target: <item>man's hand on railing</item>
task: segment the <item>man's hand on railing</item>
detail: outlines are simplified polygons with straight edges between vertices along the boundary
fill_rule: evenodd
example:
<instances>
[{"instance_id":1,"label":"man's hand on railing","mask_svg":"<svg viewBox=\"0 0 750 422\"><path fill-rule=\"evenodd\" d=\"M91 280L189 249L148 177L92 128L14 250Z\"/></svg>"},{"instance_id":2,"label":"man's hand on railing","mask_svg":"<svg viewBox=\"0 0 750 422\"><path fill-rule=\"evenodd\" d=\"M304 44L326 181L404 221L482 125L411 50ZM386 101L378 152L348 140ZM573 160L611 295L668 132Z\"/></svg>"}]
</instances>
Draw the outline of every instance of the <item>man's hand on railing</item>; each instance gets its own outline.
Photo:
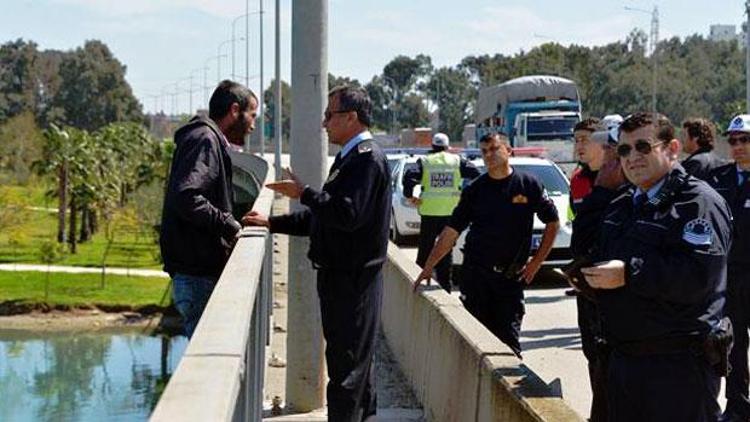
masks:
<instances>
[{"instance_id":1,"label":"man's hand on railing","mask_svg":"<svg viewBox=\"0 0 750 422\"><path fill-rule=\"evenodd\" d=\"M242 226L253 226L270 227L269 221L267 217L261 214L256 211L250 211L243 216L241 220Z\"/></svg>"},{"instance_id":2,"label":"man's hand on railing","mask_svg":"<svg viewBox=\"0 0 750 422\"><path fill-rule=\"evenodd\" d=\"M432 278L433 269L429 267L425 267L416 279L413 284L413 291L416 292L422 281L426 279L426 286L430 286Z\"/></svg>"}]
</instances>

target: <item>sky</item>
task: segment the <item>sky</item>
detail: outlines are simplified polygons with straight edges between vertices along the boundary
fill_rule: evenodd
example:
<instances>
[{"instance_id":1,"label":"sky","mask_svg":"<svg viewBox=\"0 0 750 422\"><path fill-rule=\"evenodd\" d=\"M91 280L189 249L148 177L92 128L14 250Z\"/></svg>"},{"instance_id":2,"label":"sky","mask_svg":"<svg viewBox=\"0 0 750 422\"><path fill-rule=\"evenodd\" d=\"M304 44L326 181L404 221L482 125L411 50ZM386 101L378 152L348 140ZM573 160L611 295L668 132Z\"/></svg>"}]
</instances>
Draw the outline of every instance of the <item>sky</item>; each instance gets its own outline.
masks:
<instances>
[{"instance_id":1,"label":"sky","mask_svg":"<svg viewBox=\"0 0 750 422\"><path fill-rule=\"evenodd\" d=\"M368 82L396 55L428 54L436 66L454 66L466 55L489 54L513 54L547 42L592 46L623 40L632 29L640 28L648 33L651 21L650 11L657 5L660 18L660 39L697 34L707 35L711 24L740 25L745 18L743 0L664 0L660 1L558 0L328 0L328 72ZM258 93L260 80L260 21L262 15L264 34L263 84L267 87L274 73L274 0L249 0L250 22L249 73L245 68L245 24L246 2L241 0L0 0L0 43L21 39L35 41L41 49L72 50L90 39L101 39L127 68L126 78L147 112L156 108L170 112L174 105L166 93L174 90L187 91L177 97L177 110L187 113L190 103L189 88L193 82L192 108L204 107L204 85L214 86L219 77L243 80L250 73L249 86ZM289 81L291 57L291 0L281 0L281 78ZM231 43L233 21L235 25L235 72L232 76ZM625 6L644 10L639 12L625 10ZM217 69L217 55L222 67ZM258 13L262 3L264 14Z\"/></svg>"}]
</instances>

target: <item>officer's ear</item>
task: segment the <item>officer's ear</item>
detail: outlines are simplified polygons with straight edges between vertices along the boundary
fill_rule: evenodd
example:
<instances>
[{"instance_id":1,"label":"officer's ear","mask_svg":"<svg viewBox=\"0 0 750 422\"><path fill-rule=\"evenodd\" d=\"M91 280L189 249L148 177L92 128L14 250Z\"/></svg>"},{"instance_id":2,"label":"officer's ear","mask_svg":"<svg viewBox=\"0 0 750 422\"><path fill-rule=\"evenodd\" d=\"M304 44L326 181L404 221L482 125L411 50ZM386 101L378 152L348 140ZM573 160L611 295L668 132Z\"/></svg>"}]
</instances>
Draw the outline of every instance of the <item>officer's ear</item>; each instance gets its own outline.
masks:
<instances>
[{"instance_id":1,"label":"officer's ear","mask_svg":"<svg viewBox=\"0 0 750 422\"><path fill-rule=\"evenodd\" d=\"M681 150L681 144L679 140L673 138L673 139L666 143L665 149L667 149L669 153L670 158L674 160L676 160L678 157Z\"/></svg>"}]
</instances>

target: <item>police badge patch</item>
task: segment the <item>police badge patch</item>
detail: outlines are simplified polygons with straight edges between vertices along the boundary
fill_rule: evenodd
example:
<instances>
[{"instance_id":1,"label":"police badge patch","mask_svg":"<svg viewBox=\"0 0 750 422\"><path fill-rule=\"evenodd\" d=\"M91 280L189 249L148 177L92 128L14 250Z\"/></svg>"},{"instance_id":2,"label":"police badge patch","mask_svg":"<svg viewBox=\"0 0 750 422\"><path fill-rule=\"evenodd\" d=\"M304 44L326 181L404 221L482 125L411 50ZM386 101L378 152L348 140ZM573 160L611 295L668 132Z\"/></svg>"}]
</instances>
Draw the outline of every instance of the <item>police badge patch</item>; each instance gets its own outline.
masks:
<instances>
[{"instance_id":1,"label":"police badge patch","mask_svg":"<svg viewBox=\"0 0 750 422\"><path fill-rule=\"evenodd\" d=\"M686 223L683 230L683 234L682 238L687 242L694 245L699 245L703 246L712 244L712 230L708 221L701 218L697 218Z\"/></svg>"}]
</instances>

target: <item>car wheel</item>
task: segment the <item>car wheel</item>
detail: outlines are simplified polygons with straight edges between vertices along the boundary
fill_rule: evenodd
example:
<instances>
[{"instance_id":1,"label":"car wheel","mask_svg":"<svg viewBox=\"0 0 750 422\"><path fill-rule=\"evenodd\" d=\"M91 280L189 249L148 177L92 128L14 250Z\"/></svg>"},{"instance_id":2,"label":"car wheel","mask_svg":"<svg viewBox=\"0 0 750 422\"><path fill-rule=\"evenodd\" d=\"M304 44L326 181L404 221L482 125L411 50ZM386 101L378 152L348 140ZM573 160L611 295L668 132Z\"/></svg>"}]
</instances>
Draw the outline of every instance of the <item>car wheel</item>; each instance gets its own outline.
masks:
<instances>
[{"instance_id":1,"label":"car wheel","mask_svg":"<svg viewBox=\"0 0 750 422\"><path fill-rule=\"evenodd\" d=\"M391 215L390 232L390 237L393 242L397 245L401 246L404 242L405 236L401 235L398 230L395 218L395 215L392 211Z\"/></svg>"}]
</instances>

